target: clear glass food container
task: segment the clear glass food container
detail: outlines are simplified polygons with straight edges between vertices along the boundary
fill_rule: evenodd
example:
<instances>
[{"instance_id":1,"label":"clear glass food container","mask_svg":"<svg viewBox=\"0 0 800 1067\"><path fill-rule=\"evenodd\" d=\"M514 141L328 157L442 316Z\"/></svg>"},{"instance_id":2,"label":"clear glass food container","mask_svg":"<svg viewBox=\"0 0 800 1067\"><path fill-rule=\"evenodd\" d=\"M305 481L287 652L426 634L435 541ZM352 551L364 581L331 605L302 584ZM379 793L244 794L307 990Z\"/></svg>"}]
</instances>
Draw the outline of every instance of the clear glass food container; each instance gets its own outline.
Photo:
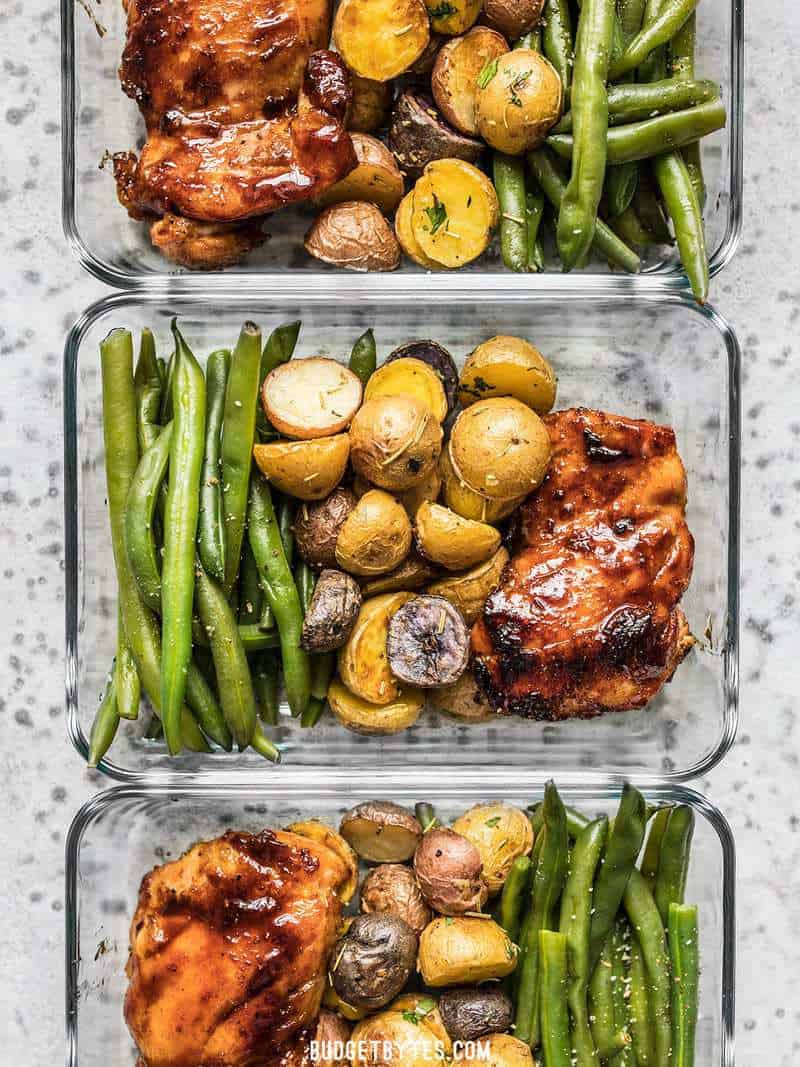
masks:
<instances>
[{"instance_id":1,"label":"clear glass food container","mask_svg":"<svg viewBox=\"0 0 800 1067\"><path fill-rule=\"evenodd\" d=\"M482 302L458 302L442 297L351 304L308 297L300 304L229 295L116 295L90 308L70 333L65 352L66 602L68 731L79 753L86 755L88 733L115 649L116 587L106 510L98 343L114 326L153 327L162 353L169 351L169 319L174 313L198 355L233 342L244 318L255 319L266 333L281 322L302 318L298 355L326 354L345 360L355 339L368 325L374 328L381 361L399 343L428 336L445 345L460 363L477 343L499 332L529 337L553 363L559 378L558 408L581 405L672 424L688 475L688 521L697 543L693 579L682 604L698 644L654 702L641 711L547 724L512 717L469 726L428 710L410 730L389 737L363 737L343 729L328 713L314 730L302 730L284 707L280 725L271 731L283 750L283 764L274 768L254 753L167 756L163 744L143 739L147 716L121 726L101 770L122 781L251 779L286 781L307 765L351 768L408 767L541 768L560 774L589 769L686 779L707 772L732 744L737 718L738 554L739 550L739 351L733 332L711 307L701 308L680 292L642 294L634 301L620 291L597 296L564 290Z\"/></svg>"},{"instance_id":2,"label":"clear glass food container","mask_svg":"<svg viewBox=\"0 0 800 1067\"><path fill-rule=\"evenodd\" d=\"M106 791L87 803L75 817L68 837L66 861L67 1067L133 1067L137 1057L123 1018L129 927L142 877L155 865L176 858L198 840L213 838L229 829L257 831L266 827L278 828L301 818L317 817L336 827L344 810L364 799L389 799L409 806L420 799L432 802L441 818L452 819L476 802L500 798L522 807L541 798L545 780L534 776L504 788L488 779L463 775L450 784L411 774L385 775L377 786L363 772L353 777L332 773L322 779L305 776L302 790L287 791L276 782L258 786L123 787ZM684 803L695 809L696 821L686 900L699 906L701 975L695 1064L699 1067L733 1067L735 951L735 859L733 839L723 815L696 792L675 785L638 782L650 803ZM619 797L619 784L573 779L558 782L563 801L589 813L614 812Z\"/></svg>"},{"instance_id":3,"label":"clear glass food container","mask_svg":"<svg viewBox=\"0 0 800 1067\"><path fill-rule=\"evenodd\" d=\"M491 250L472 266L453 273L428 274L405 258L398 272L365 277L328 267L306 255L301 241L314 213L309 207L282 211L266 222L270 240L241 266L212 274L182 272L166 261L150 244L146 224L130 220L117 200L110 166L100 166L109 153L138 148L143 142L144 126L136 104L122 93L117 74L125 38L126 20L124 5L113 2L94 7L71 0L62 0L63 210L65 231L83 265L104 282L119 288L170 286L170 291L257 288L283 297L319 286L331 293L384 295L402 288L420 293L485 293L488 288L526 291L561 288L564 283L557 269L543 275L516 275L502 268L496 241ZM719 272L733 255L740 233L742 180L743 0L703 0L698 9L697 76L718 81L728 113L727 127L701 142L708 193L705 215L711 273ZM612 287L627 292L656 287L682 287L687 284L675 250L660 246L643 258L643 272L634 278L610 273L599 263L570 277L569 287L580 290ZM95 18L106 32L99 34Z\"/></svg>"}]
</instances>

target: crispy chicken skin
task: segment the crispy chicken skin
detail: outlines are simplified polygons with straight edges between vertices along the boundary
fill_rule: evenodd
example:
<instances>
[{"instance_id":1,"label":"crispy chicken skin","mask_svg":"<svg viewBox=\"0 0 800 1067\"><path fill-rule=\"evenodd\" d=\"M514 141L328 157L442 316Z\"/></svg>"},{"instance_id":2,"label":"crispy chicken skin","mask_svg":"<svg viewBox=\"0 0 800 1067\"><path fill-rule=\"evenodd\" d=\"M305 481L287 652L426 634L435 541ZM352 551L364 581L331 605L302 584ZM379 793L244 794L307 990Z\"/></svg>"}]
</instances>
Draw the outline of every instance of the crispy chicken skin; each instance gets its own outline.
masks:
<instances>
[{"instance_id":1,"label":"crispy chicken skin","mask_svg":"<svg viewBox=\"0 0 800 1067\"><path fill-rule=\"evenodd\" d=\"M685 521L686 477L671 428L586 409L570 409L545 416L553 450L549 471L540 489L525 502L517 518L519 550L506 568L499 588L489 598L472 632L473 662L478 679L496 711L544 720L585 717L644 706L668 680L693 643L685 617L677 606L692 576L694 541Z\"/></svg>"},{"instance_id":2,"label":"crispy chicken skin","mask_svg":"<svg viewBox=\"0 0 800 1067\"><path fill-rule=\"evenodd\" d=\"M311 1025L319 1011L329 954L337 933L341 910L337 893L349 877L344 862L325 845L290 832L264 831L256 835L230 831L220 838L195 845L179 859L154 869L143 879L131 928L125 1018L141 1055L141 1067L275 1067L303 1062Z\"/></svg>"}]
</instances>

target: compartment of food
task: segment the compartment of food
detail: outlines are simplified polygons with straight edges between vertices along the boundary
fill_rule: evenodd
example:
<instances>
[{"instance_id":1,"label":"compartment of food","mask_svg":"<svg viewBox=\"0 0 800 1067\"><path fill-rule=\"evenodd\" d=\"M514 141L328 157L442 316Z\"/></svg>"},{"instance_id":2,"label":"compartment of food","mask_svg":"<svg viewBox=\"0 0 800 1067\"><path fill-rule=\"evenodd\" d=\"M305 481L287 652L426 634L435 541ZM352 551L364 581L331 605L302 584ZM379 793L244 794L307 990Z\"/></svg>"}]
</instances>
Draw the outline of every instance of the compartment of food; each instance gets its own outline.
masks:
<instances>
[{"instance_id":1,"label":"compartment of food","mask_svg":"<svg viewBox=\"0 0 800 1067\"><path fill-rule=\"evenodd\" d=\"M531 1066L535 1060L552 1067L645 1055L652 1064L733 1065L734 943L734 846L725 818L699 795L681 787L530 781L504 790L477 778L447 788L423 777L388 780L378 789L334 775L305 779L302 800L276 787L120 787L85 804L72 825L67 848L67 1062L73 1067L100 1065L269 1062L345 1064L457 1062Z\"/></svg>"},{"instance_id":2,"label":"compartment of food","mask_svg":"<svg viewBox=\"0 0 800 1067\"><path fill-rule=\"evenodd\" d=\"M560 295L466 309L448 304L275 307L246 300L115 298L91 310L68 341L66 369L68 715L78 749L114 777L292 773L301 764L442 763L602 768L691 776L712 765L731 743L736 721L738 458L738 362L735 338L714 314L677 295L641 302ZM143 341L134 375L133 333ZM286 694L278 706L278 671Z\"/></svg>"},{"instance_id":3,"label":"compartment of food","mask_svg":"<svg viewBox=\"0 0 800 1067\"><path fill-rule=\"evenodd\" d=\"M90 10L64 0L64 224L85 266L111 285L133 287L167 278L178 288L261 286L288 293L311 277L339 291L360 291L366 283L352 272L372 272L371 292L391 292L397 285L427 291L483 290L486 275L503 288L549 287L562 269L578 271L574 285L687 284L703 302L709 278L733 253L740 228L742 13L735 0L672 0L660 10L639 0L597 0L584 11L571 0L459 0L455 4L418 0L323 0L308 7L289 0L263 8L231 2L220 19L205 0L192 0L177 18L152 0Z\"/></svg>"}]
</instances>

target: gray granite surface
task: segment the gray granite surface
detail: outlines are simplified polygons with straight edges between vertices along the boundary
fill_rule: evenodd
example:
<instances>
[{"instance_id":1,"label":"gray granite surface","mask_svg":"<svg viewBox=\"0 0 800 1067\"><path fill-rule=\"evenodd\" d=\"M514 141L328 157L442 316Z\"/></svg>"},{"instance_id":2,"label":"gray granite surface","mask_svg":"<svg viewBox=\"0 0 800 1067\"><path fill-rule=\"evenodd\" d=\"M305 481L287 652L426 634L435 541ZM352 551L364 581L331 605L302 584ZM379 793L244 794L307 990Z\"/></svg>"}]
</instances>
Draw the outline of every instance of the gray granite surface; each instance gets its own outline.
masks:
<instances>
[{"instance_id":1,"label":"gray granite surface","mask_svg":"<svg viewBox=\"0 0 800 1067\"><path fill-rule=\"evenodd\" d=\"M0 2L0 205L0 574L0 798L0 1062L41 1067L63 1062L63 849L66 829L76 808L105 783L85 770L65 739L63 716L63 571L61 397L61 357L64 334L82 309L102 294L102 287L80 271L62 237L59 213L59 30L57 8L48 0ZM744 349L744 531L742 585L742 721L737 743L723 764L697 785L722 808L734 828L738 849L738 1063L790 1067L800 1061L800 1010L798 1006L800 905L800 733L797 728L800 543L800 354L796 340L800 319L800 160L797 112L800 70L795 44L800 28L799 9L780 0L759 0L748 11L745 231L737 258L713 285L712 299L736 327Z\"/></svg>"}]
</instances>

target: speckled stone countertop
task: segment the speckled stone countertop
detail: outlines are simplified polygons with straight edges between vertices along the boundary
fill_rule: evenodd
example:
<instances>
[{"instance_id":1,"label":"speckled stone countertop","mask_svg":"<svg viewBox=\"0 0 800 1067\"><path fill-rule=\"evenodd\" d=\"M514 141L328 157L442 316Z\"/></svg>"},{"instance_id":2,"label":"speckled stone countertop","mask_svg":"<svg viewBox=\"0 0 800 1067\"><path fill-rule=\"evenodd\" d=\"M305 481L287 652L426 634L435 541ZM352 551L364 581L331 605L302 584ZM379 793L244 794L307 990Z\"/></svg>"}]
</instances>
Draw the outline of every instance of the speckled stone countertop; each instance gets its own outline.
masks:
<instances>
[{"instance_id":1,"label":"speckled stone countertop","mask_svg":"<svg viewBox=\"0 0 800 1067\"><path fill-rule=\"evenodd\" d=\"M66 828L78 806L107 783L85 770L66 740L63 719L63 564L61 398L61 359L64 335L82 309L102 295L102 287L81 272L62 238L59 210L59 27L57 7L48 0L4 0L0 7L0 135L2 139L0 257L0 649L0 798L0 992L3 1062L41 1067L63 1062L63 851ZM743 240L733 264L712 285L712 300L736 327L744 350L744 407L741 727L736 745L721 766L697 785L724 811L734 828L738 851L738 925L737 1062L789 1067L800 1062L800 937L800 732L797 727L800 542L800 352L796 343L800 318L800 147L796 120L800 69L792 43L800 32L800 9L777 0L761 0L748 11L745 220Z\"/></svg>"}]
</instances>

